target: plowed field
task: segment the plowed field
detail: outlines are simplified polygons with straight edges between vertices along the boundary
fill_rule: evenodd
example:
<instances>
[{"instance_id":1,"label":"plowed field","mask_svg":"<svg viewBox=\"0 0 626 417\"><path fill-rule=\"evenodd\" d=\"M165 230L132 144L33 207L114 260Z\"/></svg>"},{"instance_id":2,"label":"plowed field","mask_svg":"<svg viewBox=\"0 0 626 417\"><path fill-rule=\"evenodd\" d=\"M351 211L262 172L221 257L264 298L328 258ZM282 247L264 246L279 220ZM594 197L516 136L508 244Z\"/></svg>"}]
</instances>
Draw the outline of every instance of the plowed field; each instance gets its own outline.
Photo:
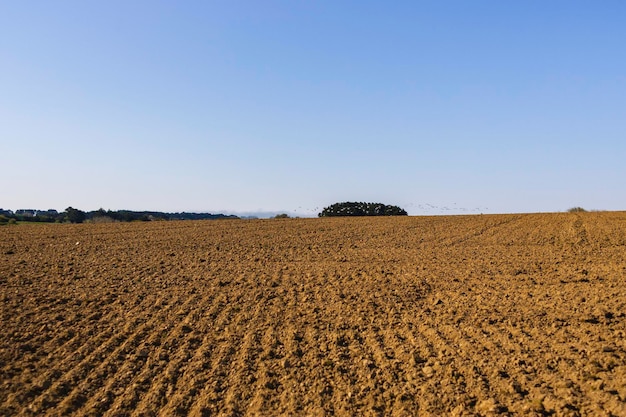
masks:
<instances>
[{"instance_id":1,"label":"plowed field","mask_svg":"<svg viewBox=\"0 0 626 417\"><path fill-rule=\"evenodd\" d=\"M0 415L208 416L217 415L600 415L626 416L626 212L477 216L174 222L66 225L21 225L0 227Z\"/></svg>"}]
</instances>

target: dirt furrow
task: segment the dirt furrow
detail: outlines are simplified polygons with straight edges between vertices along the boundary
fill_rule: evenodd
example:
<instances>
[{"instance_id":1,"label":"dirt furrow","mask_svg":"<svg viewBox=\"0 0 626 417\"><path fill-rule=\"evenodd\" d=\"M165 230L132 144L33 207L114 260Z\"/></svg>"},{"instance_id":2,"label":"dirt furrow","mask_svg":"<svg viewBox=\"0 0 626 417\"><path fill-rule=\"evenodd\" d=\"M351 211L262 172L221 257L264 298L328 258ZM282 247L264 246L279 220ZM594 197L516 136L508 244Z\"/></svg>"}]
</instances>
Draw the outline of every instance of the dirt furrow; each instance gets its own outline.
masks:
<instances>
[{"instance_id":1,"label":"dirt furrow","mask_svg":"<svg viewBox=\"0 0 626 417\"><path fill-rule=\"evenodd\" d=\"M147 321L142 318L143 310L142 306L127 312L131 320L118 322L119 318L106 324L105 334L110 336L98 345L89 346L90 350L83 346L84 353L72 352L66 352L65 356L66 360L61 363L62 367L54 367L49 373L59 376L52 382L48 380L43 383L49 386L42 395L32 400L29 409L37 415L46 409L46 413L52 413L57 406L57 400L66 397L69 401L64 405L59 405L59 414L65 414L76 411L87 401L89 393L98 387L102 382L104 378L109 378L119 372L119 368L127 365L127 359L142 340L149 335L154 328L165 316L156 314ZM85 379L93 379L92 384L84 384ZM112 333L109 328L120 328Z\"/></svg>"},{"instance_id":2,"label":"dirt furrow","mask_svg":"<svg viewBox=\"0 0 626 417\"><path fill-rule=\"evenodd\" d=\"M32 388L22 392L13 400L23 404L28 404L30 410L34 413L40 412L40 406L45 402L49 408L55 400L49 401L39 397L47 397L47 391L59 389L63 391L68 389L68 383L63 381L77 378L94 367L91 363L99 363L103 352L119 347L133 330L129 328L116 331L101 322L102 318L98 318L100 313L96 311L87 317L88 323L84 325L85 330L81 330L81 326L70 327L61 331L57 337L52 339L42 347L32 347L37 351L50 352L36 363L37 368L44 373L33 380ZM90 324L92 319L96 321L98 326L106 326L101 333L94 334L94 328ZM132 310L131 315L136 314ZM54 349L55 344L58 348Z\"/></svg>"}]
</instances>

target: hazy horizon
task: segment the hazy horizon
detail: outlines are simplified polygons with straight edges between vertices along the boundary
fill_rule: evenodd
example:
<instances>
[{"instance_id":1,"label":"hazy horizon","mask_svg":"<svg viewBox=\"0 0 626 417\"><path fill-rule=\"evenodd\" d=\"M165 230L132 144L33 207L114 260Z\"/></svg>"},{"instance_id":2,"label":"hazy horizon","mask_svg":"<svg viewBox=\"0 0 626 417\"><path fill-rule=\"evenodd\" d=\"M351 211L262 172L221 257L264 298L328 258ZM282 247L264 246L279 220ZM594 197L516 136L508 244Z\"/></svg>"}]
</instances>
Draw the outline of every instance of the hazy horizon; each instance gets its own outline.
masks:
<instances>
[{"instance_id":1,"label":"hazy horizon","mask_svg":"<svg viewBox=\"0 0 626 417\"><path fill-rule=\"evenodd\" d=\"M0 197L0 208L111 210L226 213L279 212L313 215L335 202L362 201L399 205L411 215L435 214L559 212L578 205L589 210L626 210L623 180L626 176L626 56L622 50L626 32L626 3L566 1L517 3L489 1L411 2L220 2L113 1L102 3L73 1L58 3L3 2L0 7L0 174L5 180Z\"/></svg>"},{"instance_id":2,"label":"hazy horizon","mask_svg":"<svg viewBox=\"0 0 626 417\"><path fill-rule=\"evenodd\" d=\"M177 212L146 209L141 209L133 210L123 208L119 209L114 209L111 211L122 211L126 210L140 212L184 213L213 214L233 215L243 218L271 218L281 214L286 214L291 217L316 218L323 208L313 212L283 210L269 211L242 211L220 210L213 211L197 210L181 210ZM543 214L568 212L581 207L577 206L573 206L563 210L526 212L524 211L500 212L485 212L481 211L477 208L473 210L462 208L455 210L454 208L433 206L429 208L419 209L423 212L415 213L409 213L408 216L437 216L478 215L491 214L496 215L519 214ZM5 207L0 207L0 210L10 210L14 212L18 210L39 210L43 211L53 209L61 213L66 209L27 207L29 208L21 207L16 209ZM606 210L582 207L583 210L589 212L620 212L625 210ZM96 211L102 208L84 210L79 207L72 207L87 212Z\"/></svg>"}]
</instances>

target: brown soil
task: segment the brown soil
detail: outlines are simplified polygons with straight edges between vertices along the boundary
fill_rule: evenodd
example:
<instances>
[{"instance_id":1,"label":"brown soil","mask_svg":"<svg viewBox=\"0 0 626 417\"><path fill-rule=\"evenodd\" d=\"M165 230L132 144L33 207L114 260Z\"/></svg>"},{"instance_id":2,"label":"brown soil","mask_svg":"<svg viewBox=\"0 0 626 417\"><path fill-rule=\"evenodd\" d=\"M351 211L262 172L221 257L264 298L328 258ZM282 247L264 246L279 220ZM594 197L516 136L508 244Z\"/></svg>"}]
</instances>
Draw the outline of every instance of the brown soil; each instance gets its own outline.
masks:
<instances>
[{"instance_id":1,"label":"brown soil","mask_svg":"<svg viewBox=\"0 0 626 417\"><path fill-rule=\"evenodd\" d=\"M475 216L175 222L67 225L21 225L0 227L0 415L195 415L595 415L626 416L626 212Z\"/></svg>"}]
</instances>

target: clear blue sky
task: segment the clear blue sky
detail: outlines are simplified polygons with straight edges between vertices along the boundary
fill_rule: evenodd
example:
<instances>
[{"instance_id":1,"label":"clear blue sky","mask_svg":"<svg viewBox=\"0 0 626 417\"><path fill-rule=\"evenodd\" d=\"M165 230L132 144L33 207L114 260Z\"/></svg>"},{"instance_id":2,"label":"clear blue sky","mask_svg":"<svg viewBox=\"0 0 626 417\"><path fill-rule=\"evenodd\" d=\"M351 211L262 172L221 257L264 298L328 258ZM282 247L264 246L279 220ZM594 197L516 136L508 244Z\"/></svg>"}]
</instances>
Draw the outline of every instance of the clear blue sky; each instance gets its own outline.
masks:
<instances>
[{"instance_id":1,"label":"clear blue sky","mask_svg":"<svg viewBox=\"0 0 626 417\"><path fill-rule=\"evenodd\" d=\"M338 201L367 201L401 205L411 214L561 211L573 206L611 210L626 210L626 2L622 1L132 1L0 1L0 208L110 209L222 212L281 211L315 214L323 207Z\"/></svg>"}]
</instances>

